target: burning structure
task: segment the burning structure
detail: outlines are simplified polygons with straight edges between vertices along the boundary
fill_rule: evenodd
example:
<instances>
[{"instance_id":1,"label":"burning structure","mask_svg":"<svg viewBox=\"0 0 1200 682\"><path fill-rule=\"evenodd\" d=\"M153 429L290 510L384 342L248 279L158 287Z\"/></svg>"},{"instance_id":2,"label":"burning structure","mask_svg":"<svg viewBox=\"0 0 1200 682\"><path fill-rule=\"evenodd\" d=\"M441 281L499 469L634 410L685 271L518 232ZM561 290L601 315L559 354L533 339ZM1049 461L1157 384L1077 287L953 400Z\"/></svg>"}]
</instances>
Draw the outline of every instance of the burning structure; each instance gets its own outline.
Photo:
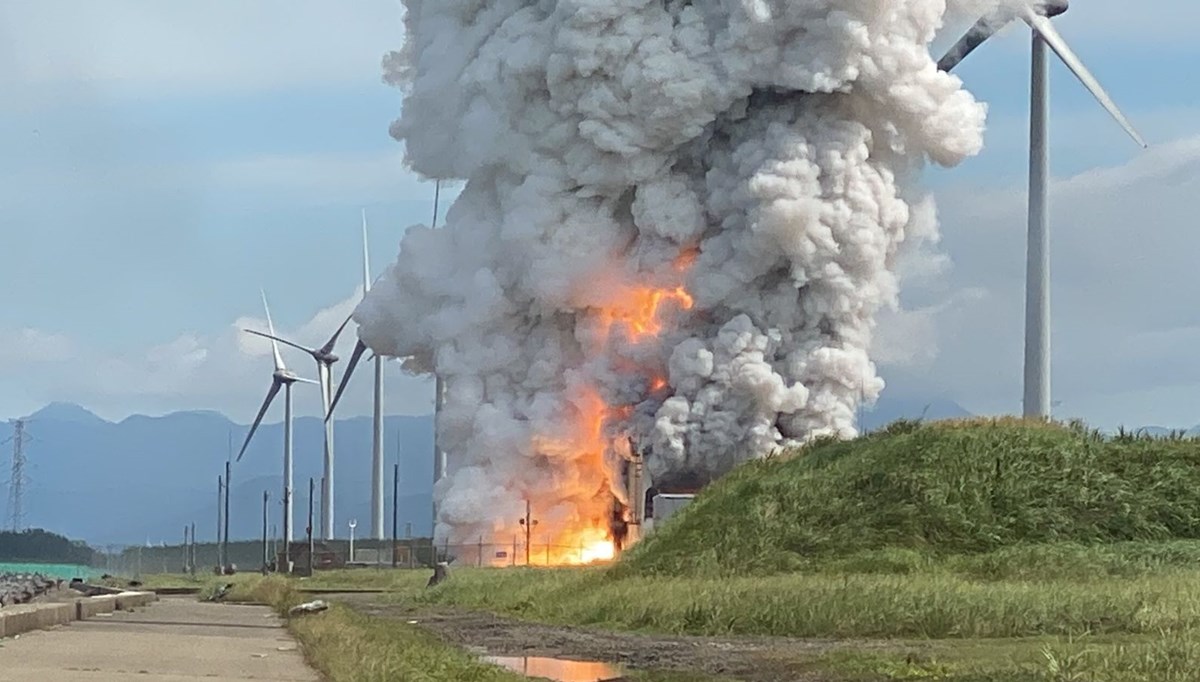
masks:
<instances>
[{"instance_id":1,"label":"burning structure","mask_svg":"<svg viewBox=\"0 0 1200 682\"><path fill-rule=\"evenodd\" d=\"M927 49L946 12L946 0L407 0L404 50L385 57L386 80L404 90L403 112L392 128L414 170L427 177L467 180L442 229L415 226L406 232L399 256L355 311L361 340L379 354L403 357L410 372L437 373L447 388L437 438L448 454L447 474L434 488L440 506L434 535L452 542L518 534L526 499L536 505L538 541L588 550L546 557L553 564L612 556L614 535L638 515L638 489L680 480L700 485L743 461L819 435L853 436L856 405L883 389L869 356L875 312L897 302L896 259L902 247L937 237L933 206L915 185L923 163L956 164L981 149L985 111L955 77L939 71ZM646 479L636 488L627 481L632 439L643 449Z\"/></svg>"}]
</instances>

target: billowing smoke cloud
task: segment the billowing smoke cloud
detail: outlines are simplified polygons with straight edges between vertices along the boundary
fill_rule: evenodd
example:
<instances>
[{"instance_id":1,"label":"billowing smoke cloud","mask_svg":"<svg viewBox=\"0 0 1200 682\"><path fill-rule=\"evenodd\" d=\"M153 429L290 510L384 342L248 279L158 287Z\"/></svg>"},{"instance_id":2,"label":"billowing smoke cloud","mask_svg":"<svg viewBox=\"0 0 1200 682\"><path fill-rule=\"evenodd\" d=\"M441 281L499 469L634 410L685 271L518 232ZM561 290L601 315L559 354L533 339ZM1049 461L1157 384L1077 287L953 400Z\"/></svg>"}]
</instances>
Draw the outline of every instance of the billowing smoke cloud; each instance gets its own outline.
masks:
<instances>
[{"instance_id":1,"label":"billowing smoke cloud","mask_svg":"<svg viewBox=\"0 0 1200 682\"><path fill-rule=\"evenodd\" d=\"M596 525L611 503L625 434L644 450L653 480L709 479L752 457L822 434L853 436L855 407L883 389L869 356L874 314L898 299L894 263L902 244L937 233L915 180L926 161L952 166L981 149L985 112L956 78L937 71L928 47L947 10L942 0L407 0L405 50L386 59L387 79L406 90L403 113L392 129L416 171L431 177L468 180L441 230L413 227L404 238L401 254L356 312L361 338L378 353L410 357L409 368L440 373L449 385L440 436L449 458L449 473L434 492L442 502L437 536L462 539L516 532L526 497L538 503L539 533L568 534Z\"/></svg>"}]
</instances>

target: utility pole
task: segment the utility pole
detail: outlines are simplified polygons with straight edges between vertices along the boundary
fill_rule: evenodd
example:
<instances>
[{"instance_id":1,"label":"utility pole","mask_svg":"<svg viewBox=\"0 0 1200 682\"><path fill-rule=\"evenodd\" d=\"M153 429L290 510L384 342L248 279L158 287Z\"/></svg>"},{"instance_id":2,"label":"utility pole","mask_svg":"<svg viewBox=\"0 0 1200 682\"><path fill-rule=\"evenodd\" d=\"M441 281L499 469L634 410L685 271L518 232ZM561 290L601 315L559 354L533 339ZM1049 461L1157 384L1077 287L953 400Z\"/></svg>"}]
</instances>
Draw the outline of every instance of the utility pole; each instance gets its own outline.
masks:
<instances>
[{"instance_id":1,"label":"utility pole","mask_svg":"<svg viewBox=\"0 0 1200 682\"><path fill-rule=\"evenodd\" d=\"M307 535L308 551L308 575L311 577L314 573L315 564L314 559L315 548L314 541L313 517L315 489L315 480L310 476L309 496L308 503L308 523L306 531Z\"/></svg>"},{"instance_id":2,"label":"utility pole","mask_svg":"<svg viewBox=\"0 0 1200 682\"><path fill-rule=\"evenodd\" d=\"M264 575L268 573L270 561L269 560L268 535L268 528L269 514L268 510L269 496L268 491L264 490L263 495L262 539L262 559L263 557L262 571Z\"/></svg>"},{"instance_id":3,"label":"utility pole","mask_svg":"<svg viewBox=\"0 0 1200 682\"><path fill-rule=\"evenodd\" d=\"M217 557L217 566L219 571L223 568L224 564L222 553L222 535L223 521L224 483L223 475L218 475L218 482L217 519L216 545Z\"/></svg>"},{"instance_id":4,"label":"utility pole","mask_svg":"<svg viewBox=\"0 0 1200 682\"><path fill-rule=\"evenodd\" d=\"M531 502L526 498L525 505L525 517L518 522L524 527L525 533L525 565L530 566L530 553L532 528L538 524L539 521L531 518Z\"/></svg>"},{"instance_id":5,"label":"utility pole","mask_svg":"<svg viewBox=\"0 0 1200 682\"><path fill-rule=\"evenodd\" d=\"M196 533L195 524L193 521L190 525L191 536L190 555L190 573L193 577L195 575L197 554L196 545Z\"/></svg>"},{"instance_id":6,"label":"utility pole","mask_svg":"<svg viewBox=\"0 0 1200 682\"><path fill-rule=\"evenodd\" d=\"M393 568L397 568L398 528L398 484L400 469L399 462L394 464L392 507L392 559L391 563Z\"/></svg>"},{"instance_id":7,"label":"utility pole","mask_svg":"<svg viewBox=\"0 0 1200 682\"><path fill-rule=\"evenodd\" d=\"M183 531L183 542L182 546L183 556L183 574L190 574L190 556L189 533L189 528L186 524Z\"/></svg>"},{"instance_id":8,"label":"utility pole","mask_svg":"<svg viewBox=\"0 0 1200 682\"><path fill-rule=\"evenodd\" d=\"M222 564L223 570L230 564L229 549L230 500L231 484L231 459L227 459L225 466L225 483L224 506L223 547L222 554L224 563Z\"/></svg>"},{"instance_id":9,"label":"utility pole","mask_svg":"<svg viewBox=\"0 0 1200 682\"><path fill-rule=\"evenodd\" d=\"M9 527L14 532L18 532L23 529L23 497L24 487L27 481L24 470L26 459L24 447L26 440L30 438L25 430L26 420L18 419L13 422L13 435L4 442L12 441L13 447L11 473L9 483L10 492L9 499Z\"/></svg>"}]
</instances>

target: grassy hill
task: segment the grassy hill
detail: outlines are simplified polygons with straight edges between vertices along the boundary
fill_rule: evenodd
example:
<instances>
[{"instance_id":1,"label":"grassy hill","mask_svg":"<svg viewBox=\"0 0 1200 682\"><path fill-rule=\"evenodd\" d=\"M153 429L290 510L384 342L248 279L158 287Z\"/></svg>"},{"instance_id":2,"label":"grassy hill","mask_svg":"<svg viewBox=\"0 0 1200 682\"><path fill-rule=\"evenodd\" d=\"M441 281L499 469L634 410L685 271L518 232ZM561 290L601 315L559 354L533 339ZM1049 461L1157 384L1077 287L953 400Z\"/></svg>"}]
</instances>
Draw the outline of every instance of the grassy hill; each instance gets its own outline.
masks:
<instances>
[{"instance_id":1,"label":"grassy hill","mask_svg":"<svg viewBox=\"0 0 1200 682\"><path fill-rule=\"evenodd\" d=\"M1084 545L1200 538L1200 439L1124 434L1107 436L1083 427L1007 420L964 420L934 423L898 422L884 430L854 441L825 441L741 468L708 488L688 508L635 548L615 570L622 575L711 575L784 572L854 557L878 557L897 550L940 555L982 553L1024 544L1071 543Z\"/></svg>"}]
</instances>

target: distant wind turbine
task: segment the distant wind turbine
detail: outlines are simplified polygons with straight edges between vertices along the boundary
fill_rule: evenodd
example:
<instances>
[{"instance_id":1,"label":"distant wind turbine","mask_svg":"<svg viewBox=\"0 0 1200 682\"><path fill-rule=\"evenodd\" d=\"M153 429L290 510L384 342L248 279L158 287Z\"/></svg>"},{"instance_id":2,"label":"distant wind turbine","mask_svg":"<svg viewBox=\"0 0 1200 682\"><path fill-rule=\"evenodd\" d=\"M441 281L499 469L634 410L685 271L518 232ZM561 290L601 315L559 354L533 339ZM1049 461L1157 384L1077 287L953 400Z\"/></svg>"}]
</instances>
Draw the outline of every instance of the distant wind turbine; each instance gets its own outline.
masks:
<instances>
[{"instance_id":1,"label":"distant wind turbine","mask_svg":"<svg viewBox=\"0 0 1200 682\"><path fill-rule=\"evenodd\" d=\"M308 379L301 378L285 366L276 339L271 339L274 368L271 387L247 435L236 459L239 463L272 401L283 387L285 396L284 429L283 491L282 498L283 509L284 571L288 565L290 548L294 531L292 519L293 457L292 435L293 429L292 396L291 389L293 384L298 382L314 384L319 383ZM270 336L274 338L275 332L264 291L262 295Z\"/></svg>"},{"instance_id":2,"label":"distant wind turbine","mask_svg":"<svg viewBox=\"0 0 1200 682\"><path fill-rule=\"evenodd\" d=\"M1050 363L1050 281L1049 228L1047 202L1049 174L1048 137L1049 101L1047 46L1053 51L1135 142L1144 148L1148 145L1055 28L1050 19L1067 11L1070 0L1036 0L1018 8L1004 7L980 19L939 61L938 68L948 72L976 48L1014 20L1020 19L1032 28L1031 111L1025 338L1023 411L1026 417L1045 419L1051 416Z\"/></svg>"},{"instance_id":3,"label":"distant wind turbine","mask_svg":"<svg viewBox=\"0 0 1200 682\"><path fill-rule=\"evenodd\" d=\"M435 371L434 451L433 456L434 485L442 479L446 466L446 455L440 446L438 434L441 414L445 403L445 384L443 378ZM381 409L382 399L381 368L377 363L376 369L376 393L377 397L376 408L377 420L375 426L380 445L373 453L373 471L380 472L378 487L373 477L373 490L379 489L382 501L382 430ZM326 418L330 419L335 408L367 346L360 338L355 347ZM439 209L441 180L436 180L435 187L432 227L436 229ZM433 505L433 523L435 528L438 514L436 496ZM382 359L376 354L373 359L378 363Z\"/></svg>"},{"instance_id":4,"label":"distant wind turbine","mask_svg":"<svg viewBox=\"0 0 1200 682\"><path fill-rule=\"evenodd\" d=\"M277 336L272 329L270 334L248 329L244 331L302 350L316 361L318 372L318 382L322 396L324 414L329 412L332 400L332 366L340 359L332 352L340 335L350 320L347 318L322 347L314 349ZM321 495L321 510L322 535L326 541L334 538L333 500L334 464L334 420L325 420L324 455L324 465Z\"/></svg>"},{"instance_id":5,"label":"distant wind turbine","mask_svg":"<svg viewBox=\"0 0 1200 682\"><path fill-rule=\"evenodd\" d=\"M374 388L371 493L371 515L372 523L371 534L374 539L381 540L385 539L384 521L384 473L383 450L383 357L373 354L374 370ZM333 420L333 412L348 384L349 380L368 347L360 339L356 344L336 393L331 402L327 405L326 422L330 424ZM364 208L362 216L363 256L363 286L364 298L370 290L371 284L367 220Z\"/></svg>"}]
</instances>

